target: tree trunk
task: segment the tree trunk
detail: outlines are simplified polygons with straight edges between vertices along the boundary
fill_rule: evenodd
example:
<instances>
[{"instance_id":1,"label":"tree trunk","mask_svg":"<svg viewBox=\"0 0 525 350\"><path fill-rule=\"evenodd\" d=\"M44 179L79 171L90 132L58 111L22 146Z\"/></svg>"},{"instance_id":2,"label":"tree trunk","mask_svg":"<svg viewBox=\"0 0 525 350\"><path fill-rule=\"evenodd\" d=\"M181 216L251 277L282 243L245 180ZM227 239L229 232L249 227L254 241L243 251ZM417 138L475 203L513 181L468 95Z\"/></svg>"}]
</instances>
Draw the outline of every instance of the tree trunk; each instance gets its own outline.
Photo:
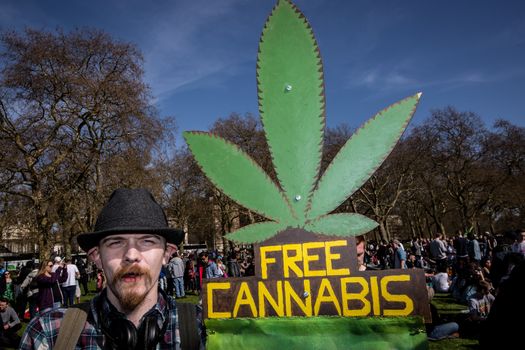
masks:
<instances>
[{"instance_id":1,"label":"tree trunk","mask_svg":"<svg viewBox=\"0 0 525 350\"><path fill-rule=\"evenodd\" d=\"M381 237L381 239L387 242L389 242L389 236L387 230L385 226L385 222L382 220L379 221L379 226Z\"/></svg>"}]
</instances>

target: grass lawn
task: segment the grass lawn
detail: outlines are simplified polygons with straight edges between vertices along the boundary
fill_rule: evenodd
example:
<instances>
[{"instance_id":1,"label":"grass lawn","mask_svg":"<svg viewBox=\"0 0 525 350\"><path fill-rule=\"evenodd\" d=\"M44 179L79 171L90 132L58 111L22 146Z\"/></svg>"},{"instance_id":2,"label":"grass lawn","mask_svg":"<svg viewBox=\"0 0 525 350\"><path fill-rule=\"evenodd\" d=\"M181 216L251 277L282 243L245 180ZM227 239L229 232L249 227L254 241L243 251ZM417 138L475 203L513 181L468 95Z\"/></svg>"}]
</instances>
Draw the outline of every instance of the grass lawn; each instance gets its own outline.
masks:
<instances>
[{"instance_id":1,"label":"grass lawn","mask_svg":"<svg viewBox=\"0 0 525 350\"><path fill-rule=\"evenodd\" d=\"M442 318L445 318L451 321L456 321L462 317L462 312L468 308L465 305L459 304L450 296L446 294L441 294L437 293L432 301L437 308ZM429 350L458 350L460 349L467 350L479 349L478 339L472 339L462 337L455 339L448 339L437 341L429 341ZM89 289L91 292L87 295L81 297L81 302L89 301L96 295L95 291L95 282L93 281L89 283ZM180 301L197 304L199 301L199 296L190 294ZM21 336L27 325L27 320L22 323L22 328L19 333Z\"/></svg>"}]
</instances>

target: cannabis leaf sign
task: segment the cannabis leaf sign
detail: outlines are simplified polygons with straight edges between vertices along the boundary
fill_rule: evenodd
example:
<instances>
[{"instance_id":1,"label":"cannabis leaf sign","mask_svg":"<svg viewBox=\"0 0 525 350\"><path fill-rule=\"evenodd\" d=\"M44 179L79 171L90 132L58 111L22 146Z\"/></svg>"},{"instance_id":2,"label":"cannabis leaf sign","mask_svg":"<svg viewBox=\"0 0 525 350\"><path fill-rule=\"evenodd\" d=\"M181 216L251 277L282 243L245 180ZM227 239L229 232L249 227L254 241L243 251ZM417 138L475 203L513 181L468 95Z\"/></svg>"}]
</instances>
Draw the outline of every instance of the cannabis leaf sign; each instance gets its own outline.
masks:
<instances>
[{"instance_id":1,"label":"cannabis leaf sign","mask_svg":"<svg viewBox=\"0 0 525 350\"><path fill-rule=\"evenodd\" d=\"M302 13L288 0L279 0L265 24L260 42L257 64L257 73L259 108L267 140L280 186L276 185L256 163L235 145L213 134L202 132L185 132L184 136L196 160L209 179L222 191L240 204L266 217L269 221L249 225L225 236L231 240L244 243L254 243L263 241L290 227L301 228L315 233L342 237L363 234L373 229L378 225L375 221L356 213L329 214L363 185L389 154L401 136L413 114L421 94L409 97L380 112L359 129L345 144L318 181L325 121L325 107L323 73L320 53L311 28Z\"/></svg>"}]
</instances>

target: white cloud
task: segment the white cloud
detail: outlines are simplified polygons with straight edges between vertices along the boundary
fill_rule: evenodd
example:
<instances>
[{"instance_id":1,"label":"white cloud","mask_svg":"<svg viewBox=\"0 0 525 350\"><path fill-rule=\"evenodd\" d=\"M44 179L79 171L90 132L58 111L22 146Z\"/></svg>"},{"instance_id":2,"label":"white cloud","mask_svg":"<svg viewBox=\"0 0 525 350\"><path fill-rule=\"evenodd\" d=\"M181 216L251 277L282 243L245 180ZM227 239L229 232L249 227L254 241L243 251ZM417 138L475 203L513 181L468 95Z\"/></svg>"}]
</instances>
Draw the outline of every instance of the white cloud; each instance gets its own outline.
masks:
<instances>
[{"instance_id":1,"label":"white cloud","mask_svg":"<svg viewBox=\"0 0 525 350\"><path fill-rule=\"evenodd\" d=\"M383 67L372 69L362 72L358 72L354 71L350 76L347 83L347 87L365 87L378 90L389 90L407 87L415 86L419 84L417 80L404 73L400 70L395 70L390 71Z\"/></svg>"},{"instance_id":2,"label":"white cloud","mask_svg":"<svg viewBox=\"0 0 525 350\"><path fill-rule=\"evenodd\" d=\"M386 93L400 89L422 89L426 87L438 87L446 90L451 89L455 89L474 84L486 84L504 81L511 79L516 79L525 75L525 68L515 69L509 69L505 71L489 72L491 71L471 70L462 72L452 71L440 71L431 72L418 69L409 69L407 62L393 67L389 67L382 65L372 69L353 70L348 76L346 88L357 88L364 87L378 93Z\"/></svg>"},{"instance_id":3,"label":"white cloud","mask_svg":"<svg viewBox=\"0 0 525 350\"><path fill-rule=\"evenodd\" d=\"M475 72L471 73L467 73L457 79L457 82L472 83L481 83L486 82L490 79L488 79L480 72Z\"/></svg>"},{"instance_id":4,"label":"white cloud","mask_svg":"<svg viewBox=\"0 0 525 350\"><path fill-rule=\"evenodd\" d=\"M412 85L417 82L415 80L404 75L399 72L388 73L385 78L385 82L390 85L404 86L411 85Z\"/></svg>"},{"instance_id":5,"label":"white cloud","mask_svg":"<svg viewBox=\"0 0 525 350\"><path fill-rule=\"evenodd\" d=\"M525 69L521 68L516 70L509 70L502 72L481 72L479 71L475 72L471 71L458 74L452 77L441 79L437 79L429 82L425 85L439 86L445 90L451 90L465 87L466 86L476 84L488 84L505 81L511 79L516 79L525 76Z\"/></svg>"},{"instance_id":6,"label":"white cloud","mask_svg":"<svg viewBox=\"0 0 525 350\"><path fill-rule=\"evenodd\" d=\"M374 84L377 80L377 72L375 71L372 71L365 73L363 77L359 80L361 80L361 82L357 81L357 85L366 85L370 86Z\"/></svg>"}]
</instances>

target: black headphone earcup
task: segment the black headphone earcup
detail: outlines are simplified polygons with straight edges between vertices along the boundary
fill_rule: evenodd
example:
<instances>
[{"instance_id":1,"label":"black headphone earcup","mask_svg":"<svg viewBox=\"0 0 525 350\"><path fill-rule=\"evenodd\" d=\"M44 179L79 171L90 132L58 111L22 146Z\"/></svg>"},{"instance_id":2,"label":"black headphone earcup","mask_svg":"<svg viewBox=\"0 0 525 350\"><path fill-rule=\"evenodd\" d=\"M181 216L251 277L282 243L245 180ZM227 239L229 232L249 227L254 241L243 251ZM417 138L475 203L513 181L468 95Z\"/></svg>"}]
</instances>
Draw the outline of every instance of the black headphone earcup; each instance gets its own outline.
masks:
<instances>
[{"instance_id":1,"label":"black headphone earcup","mask_svg":"<svg viewBox=\"0 0 525 350\"><path fill-rule=\"evenodd\" d=\"M147 316L143 321L139 329L138 333L139 339L138 338L139 344L144 344L144 349L151 350L155 349L161 335L161 331L159 327L157 317L155 316Z\"/></svg>"},{"instance_id":2,"label":"black headphone earcup","mask_svg":"<svg viewBox=\"0 0 525 350\"><path fill-rule=\"evenodd\" d=\"M126 349L135 349L138 342L137 330L133 323L126 319L122 318L117 318L111 322L110 330L112 337L115 341L117 348Z\"/></svg>"}]
</instances>

